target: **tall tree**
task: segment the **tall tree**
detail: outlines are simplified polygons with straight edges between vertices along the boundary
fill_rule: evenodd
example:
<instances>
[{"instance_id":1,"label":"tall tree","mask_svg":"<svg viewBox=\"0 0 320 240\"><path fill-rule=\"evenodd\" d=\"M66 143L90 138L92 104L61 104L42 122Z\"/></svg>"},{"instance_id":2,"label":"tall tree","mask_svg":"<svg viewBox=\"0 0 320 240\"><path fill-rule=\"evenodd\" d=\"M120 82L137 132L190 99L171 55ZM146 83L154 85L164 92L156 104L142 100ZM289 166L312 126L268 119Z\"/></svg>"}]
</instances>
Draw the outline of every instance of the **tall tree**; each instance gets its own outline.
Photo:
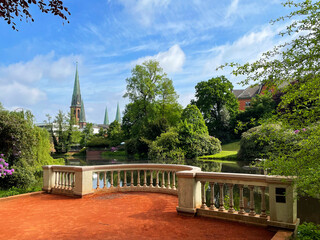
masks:
<instances>
[{"instance_id":1,"label":"tall tree","mask_svg":"<svg viewBox=\"0 0 320 240\"><path fill-rule=\"evenodd\" d=\"M210 134L220 139L221 140L225 140L226 133L230 131L230 121L234 119L238 111L238 102L234 94L232 93L233 87L232 83L226 78L223 76L212 78L207 81L203 81L198 83L195 88L197 93L195 94L196 100L192 101L199 109L203 115L208 128Z\"/></svg>"},{"instance_id":2,"label":"tall tree","mask_svg":"<svg viewBox=\"0 0 320 240\"><path fill-rule=\"evenodd\" d=\"M35 5L39 8L41 12L46 13L51 13L60 17L64 20L67 20L67 15L70 15L68 8L64 6L62 0L27 0L29 1L23 0L2 0L0 3L0 18L2 18L16 31L16 24L14 20L16 17L21 21L25 18L27 22L29 19L33 22L34 20L29 10L31 6Z\"/></svg>"},{"instance_id":3,"label":"tall tree","mask_svg":"<svg viewBox=\"0 0 320 240\"><path fill-rule=\"evenodd\" d=\"M122 126L126 138L135 138L138 144L142 146L140 149L146 153L148 149L147 145L144 140L154 140L163 130L167 128L167 123L170 125L177 125L180 117L181 107L177 102L178 97L174 89L172 82L163 71L159 64L157 61L150 60L145 62L141 65L137 65L133 68L131 77L126 79L127 85L127 90L123 97L129 97L130 103L126 105L126 106L122 122ZM158 134L150 134L152 128L152 132Z\"/></svg>"}]
</instances>

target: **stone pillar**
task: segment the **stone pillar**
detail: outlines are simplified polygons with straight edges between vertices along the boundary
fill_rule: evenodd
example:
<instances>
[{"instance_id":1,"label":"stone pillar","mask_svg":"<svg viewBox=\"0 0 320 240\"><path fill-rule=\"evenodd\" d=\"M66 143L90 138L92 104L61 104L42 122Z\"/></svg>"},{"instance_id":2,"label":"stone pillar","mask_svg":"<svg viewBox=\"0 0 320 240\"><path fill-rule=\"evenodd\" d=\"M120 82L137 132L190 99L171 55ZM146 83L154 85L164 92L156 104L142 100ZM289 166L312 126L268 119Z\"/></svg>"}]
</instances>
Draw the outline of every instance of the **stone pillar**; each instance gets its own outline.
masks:
<instances>
[{"instance_id":1,"label":"stone pillar","mask_svg":"<svg viewBox=\"0 0 320 240\"><path fill-rule=\"evenodd\" d=\"M75 178L74 195L80 196L81 197L85 195L90 194L94 192L93 189L92 177L93 173L92 170L86 170L86 167L74 167L75 173Z\"/></svg>"},{"instance_id":2,"label":"stone pillar","mask_svg":"<svg viewBox=\"0 0 320 240\"><path fill-rule=\"evenodd\" d=\"M178 194L179 206L176 208L178 213L194 216L196 213L196 208L200 208L201 206L201 185L200 181L196 181L196 172L186 171L180 171L182 172L177 172L176 175L178 178Z\"/></svg>"},{"instance_id":3,"label":"stone pillar","mask_svg":"<svg viewBox=\"0 0 320 240\"><path fill-rule=\"evenodd\" d=\"M278 179L274 176L267 176L267 180L269 187L269 201L270 217L270 221L289 223L294 224L297 220L297 205L296 190L293 184L292 179L284 179L283 177Z\"/></svg>"},{"instance_id":4,"label":"stone pillar","mask_svg":"<svg viewBox=\"0 0 320 240\"><path fill-rule=\"evenodd\" d=\"M50 193L52 188L54 187L55 183L55 178L54 173L52 169L52 166L48 165L49 166L42 166L43 170L43 186L42 190L48 193Z\"/></svg>"}]
</instances>

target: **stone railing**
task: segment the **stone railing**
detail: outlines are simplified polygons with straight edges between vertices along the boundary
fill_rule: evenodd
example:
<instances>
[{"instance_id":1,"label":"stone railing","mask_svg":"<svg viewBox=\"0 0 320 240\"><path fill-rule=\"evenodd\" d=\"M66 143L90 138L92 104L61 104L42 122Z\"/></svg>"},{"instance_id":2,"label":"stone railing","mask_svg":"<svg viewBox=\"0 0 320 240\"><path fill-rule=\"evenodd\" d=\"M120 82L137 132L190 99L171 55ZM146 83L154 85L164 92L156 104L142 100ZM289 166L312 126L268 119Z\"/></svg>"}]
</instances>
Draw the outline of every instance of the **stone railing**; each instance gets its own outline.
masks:
<instances>
[{"instance_id":1,"label":"stone railing","mask_svg":"<svg viewBox=\"0 0 320 240\"><path fill-rule=\"evenodd\" d=\"M176 172L181 171L189 171L193 172L197 171L201 171L201 169L197 167L182 165L152 164L122 164L120 165L109 165L87 166L43 166L43 190L47 192L58 194L78 196L82 196L93 193L97 191L111 192L128 191L138 191L159 192L177 195L178 194Z\"/></svg>"},{"instance_id":2,"label":"stone railing","mask_svg":"<svg viewBox=\"0 0 320 240\"><path fill-rule=\"evenodd\" d=\"M222 173L208 172L196 172L182 171L177 173L179 188L178 194L179 200L178 213L205 216L241 222L251 223L259 225L279 227L283 228L294 229L298 223L297 216L297 204L294 186L292 183L292 178L276 176L245 174ZM248 203L249 207L248 211L245 211L244 198L244 190L249 189L249 199ZM260 212L256 214L255 197L255 193L260 195ZM239 198L239 206L234 206L234 198L235 188L237 188L237 194ZM269 199L269 215L266 211L266 195ZM210 189L210 196L206 196L206 187ZM227 201L228 209L226 210L224 205ZM213 190L218 187L218 191ZM228 198L224 199L227 194Z\"/></svg>"},{"instance_id":3,"label":"stone railing","mask_svg":"<svg viewBox=\"0 0 320 240\"><path fill-rule=\"evenodd\" d=\"M157 192L178 195L177 213L187 215L197 215L256 224L266 226L271 226L290 229L294 229L298 223L297 214L297 204L294 186L292 182L292 178L275 176L208 172L202 172L200 168L186 165L152 164L123 164L119 165L79 166L43 166L43 190L49 193L77 196L82 196L96 192L127 192L134 191ZM259 209L255 203L255 199L259 195ZM235 194L239 203L235 207L234 200ZM206 196L207 188L210 196ZM246 191L247 196L243 197Z\"/></svg>"}]
</instances>

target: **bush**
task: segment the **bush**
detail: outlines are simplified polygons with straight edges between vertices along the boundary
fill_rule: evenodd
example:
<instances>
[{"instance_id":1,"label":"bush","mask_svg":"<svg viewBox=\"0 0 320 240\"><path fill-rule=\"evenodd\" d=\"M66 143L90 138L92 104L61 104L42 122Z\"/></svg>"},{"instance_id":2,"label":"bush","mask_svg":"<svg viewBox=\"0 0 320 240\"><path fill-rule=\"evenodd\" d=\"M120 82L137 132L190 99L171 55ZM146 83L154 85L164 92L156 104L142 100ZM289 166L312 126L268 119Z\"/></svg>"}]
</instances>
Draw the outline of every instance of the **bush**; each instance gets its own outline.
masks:
<instances>
[{"instance_id":1,"label":"bush","mask_svg":"<svg viewBox=\"0 0 320 240\"><path fill-rule=\"evenodd\" d=\"M150 148L148 156L149 158L150 159L164 160L168 159L178 159L176 160L184 159L184 153L180 147L180 142L178 137L178 133L172 130L169 131L165 133L163 133L152 142L149 147Z\"/></svg>"},{"instance_id":2,"label":"bush","mask_svg":"<svg viewBox=\"0 0 320 240\"><path fill-rule=\"evenodd\" d=\"M280 146L289 146L295 149L298 148L298 144L301 139L293 130L284 128L279 124L265 124L257 127L252 128L242 134L242 137L240 143L240 149L238 153L238 159L241 161L249 161L253 160L257 158L268 159L271 155L276 156L282 151Z\"/></svg>"},{"instance_id":3,"label":"bush","mask_svg":"<svg viewBox=\"0 0 320 240\"><path fill-rule=\"evenodd\" d=\"M106 148L108 148L110 146L110 142L107 138L99 136L95 136L93 137L88 141L86 146L89 147Z\"/></svg>"},{"instance_id":4,"label":"bush","mask_svg":"<svg viewBox=\"0 0 320 240\"><path fill-rule=\"evenodd\" d=\"M297 235L297 239L300 240L320 240L320 225L316 225L312 223L306 223L306 222L300 225L299 224Z\"/></svg>"}]
</instances>

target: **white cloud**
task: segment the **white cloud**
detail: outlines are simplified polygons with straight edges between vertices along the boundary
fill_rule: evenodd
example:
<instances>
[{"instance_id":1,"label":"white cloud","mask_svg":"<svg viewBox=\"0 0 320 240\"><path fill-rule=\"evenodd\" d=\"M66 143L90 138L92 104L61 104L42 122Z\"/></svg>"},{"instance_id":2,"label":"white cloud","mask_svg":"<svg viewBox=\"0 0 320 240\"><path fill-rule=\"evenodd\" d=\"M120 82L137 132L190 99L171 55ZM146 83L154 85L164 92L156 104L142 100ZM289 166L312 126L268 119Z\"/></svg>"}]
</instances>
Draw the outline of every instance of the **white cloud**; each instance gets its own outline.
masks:
<instances>
[{"instance_id":1,"label":"white cloud","mask_svg":"<svg viewBox=\"0 0 320 240\"><path fill-rule=\"evenodd\" d=\"M173 73L181 71L183 66L185 62L186 57L185 54L178 44L172 46L169 50L164 52L160 52L157 54L153 56L148 56L141 58L134 62L134 64L140 64L145 61L148 60L153 59L159 61L160 65L164 70L164 72L169 73Z\"/></svg>"},{"instance_id":2,"label":"white cloud","mask_svg":"<svg viewBox=\"0 0 320 240\"><path fill-rule=\"evenodd\" d=\"M236 13L238 9L238 6L239 0L232 0L231 4L230 5L227 10L226 17L224 18L229 18L232 14Z\"/></svg>"},{"instance_id":3,"label":"white cloud","mask_svg":"<svg viewBox=\"0 0 320 240\"><path fill-rule=\"evenodd\" d=\"M42 91L36 88L29 87L16 82L6 85L1 85L0 88L1 95L0 96L0 102L2 102L4 106L20 106L24 107L38 103L38 102L46 99L46 94Z\"/></svg>"},{"instance_id":4,"label":"white cloud","mask_svg":"<svg viewBox=\"0 0 320 240\"><path fill-rule=\"evenodd\" d=\"M53 51L46 55L39 55L35 56L32 60L25 62L20 62L11 64L7 66L0 66L0 83L4 84L7 83L13 82L13 81L22 83L27 84L33 83L45 78L55 81L62 81L68 78L74 74L75 64L76 60L81 62L82 58L81 56L71 55L55 59L55 55Z\"/></svg>"},{"instance_id":5,"label":"white cloud","mask_svg":"<svg viewBox=\"0 0 320 240\"><path fill-rule=\"evenodd\" d=\"M126 0L120 0L120 1L123 5L124 6L126 11L130 13L141 25L146 26L150 26L159 11L160 13L162 9L166 9L170 2L170 0L134 0L130 1Z\"/></svg>"}]
</instances>

